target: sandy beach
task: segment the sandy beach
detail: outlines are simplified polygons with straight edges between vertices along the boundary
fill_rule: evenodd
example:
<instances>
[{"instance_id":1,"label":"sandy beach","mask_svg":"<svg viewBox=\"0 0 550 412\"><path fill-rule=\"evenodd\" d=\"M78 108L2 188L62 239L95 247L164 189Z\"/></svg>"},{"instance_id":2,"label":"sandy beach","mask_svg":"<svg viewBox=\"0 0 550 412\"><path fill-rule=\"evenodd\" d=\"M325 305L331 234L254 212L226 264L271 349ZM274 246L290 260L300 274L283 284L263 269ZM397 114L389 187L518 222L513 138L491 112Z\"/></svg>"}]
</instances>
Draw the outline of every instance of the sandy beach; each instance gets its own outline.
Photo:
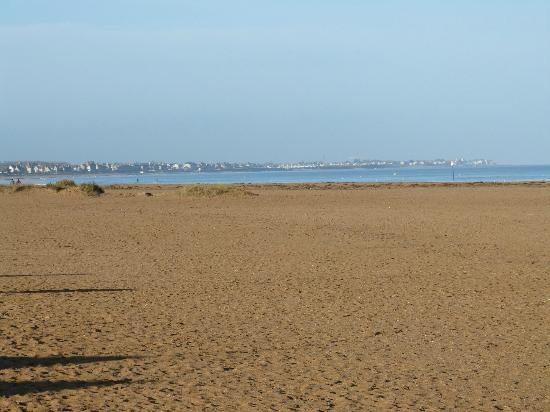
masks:
<instances>
[{"instance_id":1,"label":"sandy beach","mask_svg":"<svg viewBox=\"0 0 550 412\"><path fill-rule=\"evenodd\" d=\"M235 186L227 190L190 190L186 186L110 187L99 198L74 191L55 192L38 187L14 193L6 186L0 192L0 410L359 410L549 410L550 376L549 313L550 297L550 183L528 184L344 184Z\"/></svg>"}]
</instances>

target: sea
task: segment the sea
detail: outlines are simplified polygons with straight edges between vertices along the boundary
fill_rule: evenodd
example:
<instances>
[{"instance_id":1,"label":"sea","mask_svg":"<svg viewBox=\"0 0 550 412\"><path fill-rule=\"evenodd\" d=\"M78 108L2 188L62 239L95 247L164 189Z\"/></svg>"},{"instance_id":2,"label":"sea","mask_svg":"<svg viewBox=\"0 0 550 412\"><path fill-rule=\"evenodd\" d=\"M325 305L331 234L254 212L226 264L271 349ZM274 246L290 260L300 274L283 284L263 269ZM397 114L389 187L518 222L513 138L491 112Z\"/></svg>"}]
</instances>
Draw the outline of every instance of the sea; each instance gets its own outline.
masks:
<instances>
[{"instance_id":1,"label":"sea","mask_svg":"<svg viewBox=\"0 0 550 412\"><path fill-rule=\"evenodd\" d=\"M364 168L344 169L302 169L263 171L176 172L166 173L126 174L75 174L32 176L22 176L22 183L42 185L64 179L72 179L77 183L94 182L101 185L124 184L216 184L243 183L257 184L280 183L350 182L480 182L510 182L533 181L550 181L550 165L528 165L516 166L492 165L490 166L464 167L435 167ZM0 180L0 184L9 184L11 178L3 176Z\"/></svg>"}]
</instances>

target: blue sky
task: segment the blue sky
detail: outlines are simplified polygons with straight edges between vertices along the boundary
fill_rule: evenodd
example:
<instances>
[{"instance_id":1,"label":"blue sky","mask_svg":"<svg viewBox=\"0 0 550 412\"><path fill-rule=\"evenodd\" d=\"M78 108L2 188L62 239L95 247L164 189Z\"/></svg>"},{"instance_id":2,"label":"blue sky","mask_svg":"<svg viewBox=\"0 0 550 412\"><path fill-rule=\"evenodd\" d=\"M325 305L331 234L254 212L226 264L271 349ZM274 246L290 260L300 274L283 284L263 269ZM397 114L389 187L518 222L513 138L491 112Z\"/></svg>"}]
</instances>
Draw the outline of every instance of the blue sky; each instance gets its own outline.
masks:
<instances>
[{"instance_id":1,"label":"blue sky","mask_svg":"<svg viewBox=\"0 0 550 412\"><path fill-rule=\"evenodd\" d=\"M502 163L550 163L550 1L390 1L262 0L247 1L179 0L3 0L0 5L0 160L31 159L58 160L244 160L259 161L367 158L401 159L422 158L486 157Z\"/></svg>"}]
</instances>

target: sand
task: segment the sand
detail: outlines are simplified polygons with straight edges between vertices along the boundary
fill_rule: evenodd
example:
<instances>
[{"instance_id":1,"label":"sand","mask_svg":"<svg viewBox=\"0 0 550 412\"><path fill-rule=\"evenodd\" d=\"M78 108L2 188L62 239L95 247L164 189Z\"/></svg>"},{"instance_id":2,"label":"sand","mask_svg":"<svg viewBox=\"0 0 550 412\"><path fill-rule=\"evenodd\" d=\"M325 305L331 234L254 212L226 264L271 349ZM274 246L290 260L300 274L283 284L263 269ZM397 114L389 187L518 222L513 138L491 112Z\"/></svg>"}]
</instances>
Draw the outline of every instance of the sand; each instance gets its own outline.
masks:
<instances>
[{"instance_id":1,"label":"sand","mask_svg":"<svg viewBox=\"0 0 550 412\"><path fill-rule=\"evenodd\" d=\"M113 187L97 198L73 191L23 190L15 194L5 188L0 195L0 410L262 410L550 410L550 359L550 184L479 185L321 185L257 186L213 193L188 193L183 186Z\"/></svg>"}]
</instances>

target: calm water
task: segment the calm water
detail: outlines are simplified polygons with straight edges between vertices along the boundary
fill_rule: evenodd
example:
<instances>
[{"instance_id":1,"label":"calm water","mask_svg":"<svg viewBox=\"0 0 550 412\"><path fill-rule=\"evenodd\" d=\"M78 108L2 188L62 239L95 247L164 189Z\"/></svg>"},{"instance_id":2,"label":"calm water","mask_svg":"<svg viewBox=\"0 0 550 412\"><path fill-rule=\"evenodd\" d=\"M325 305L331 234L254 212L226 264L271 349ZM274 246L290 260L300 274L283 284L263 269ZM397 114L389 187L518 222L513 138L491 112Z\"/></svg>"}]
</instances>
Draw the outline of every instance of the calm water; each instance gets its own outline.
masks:
<instances>
[{"instance_id":1,"label":"calm water","mask_svg":"<svg viewBox=\"0 0 550 412\"><path fill-rule=\"evenodd\" d=\"M198 183L288 183L311 182L449 182L453 180L453 170L449 167L412 167L410 168L352 169L269 171L249 172L181 172L177 173L137 174L60 175L37 177L26 177L22 179L23 183L38 184L45 184L65 178L74 179L77 183L88 182L95 182L102 185L115 184L150 184L154 183L167 184ZM501 182L550 180L550 165L542 166L504 166L460 167L454 169L455 181L464 182ZM9 184L9 178L1 177L0 184Z\"/></svg>"}]
</instances>

